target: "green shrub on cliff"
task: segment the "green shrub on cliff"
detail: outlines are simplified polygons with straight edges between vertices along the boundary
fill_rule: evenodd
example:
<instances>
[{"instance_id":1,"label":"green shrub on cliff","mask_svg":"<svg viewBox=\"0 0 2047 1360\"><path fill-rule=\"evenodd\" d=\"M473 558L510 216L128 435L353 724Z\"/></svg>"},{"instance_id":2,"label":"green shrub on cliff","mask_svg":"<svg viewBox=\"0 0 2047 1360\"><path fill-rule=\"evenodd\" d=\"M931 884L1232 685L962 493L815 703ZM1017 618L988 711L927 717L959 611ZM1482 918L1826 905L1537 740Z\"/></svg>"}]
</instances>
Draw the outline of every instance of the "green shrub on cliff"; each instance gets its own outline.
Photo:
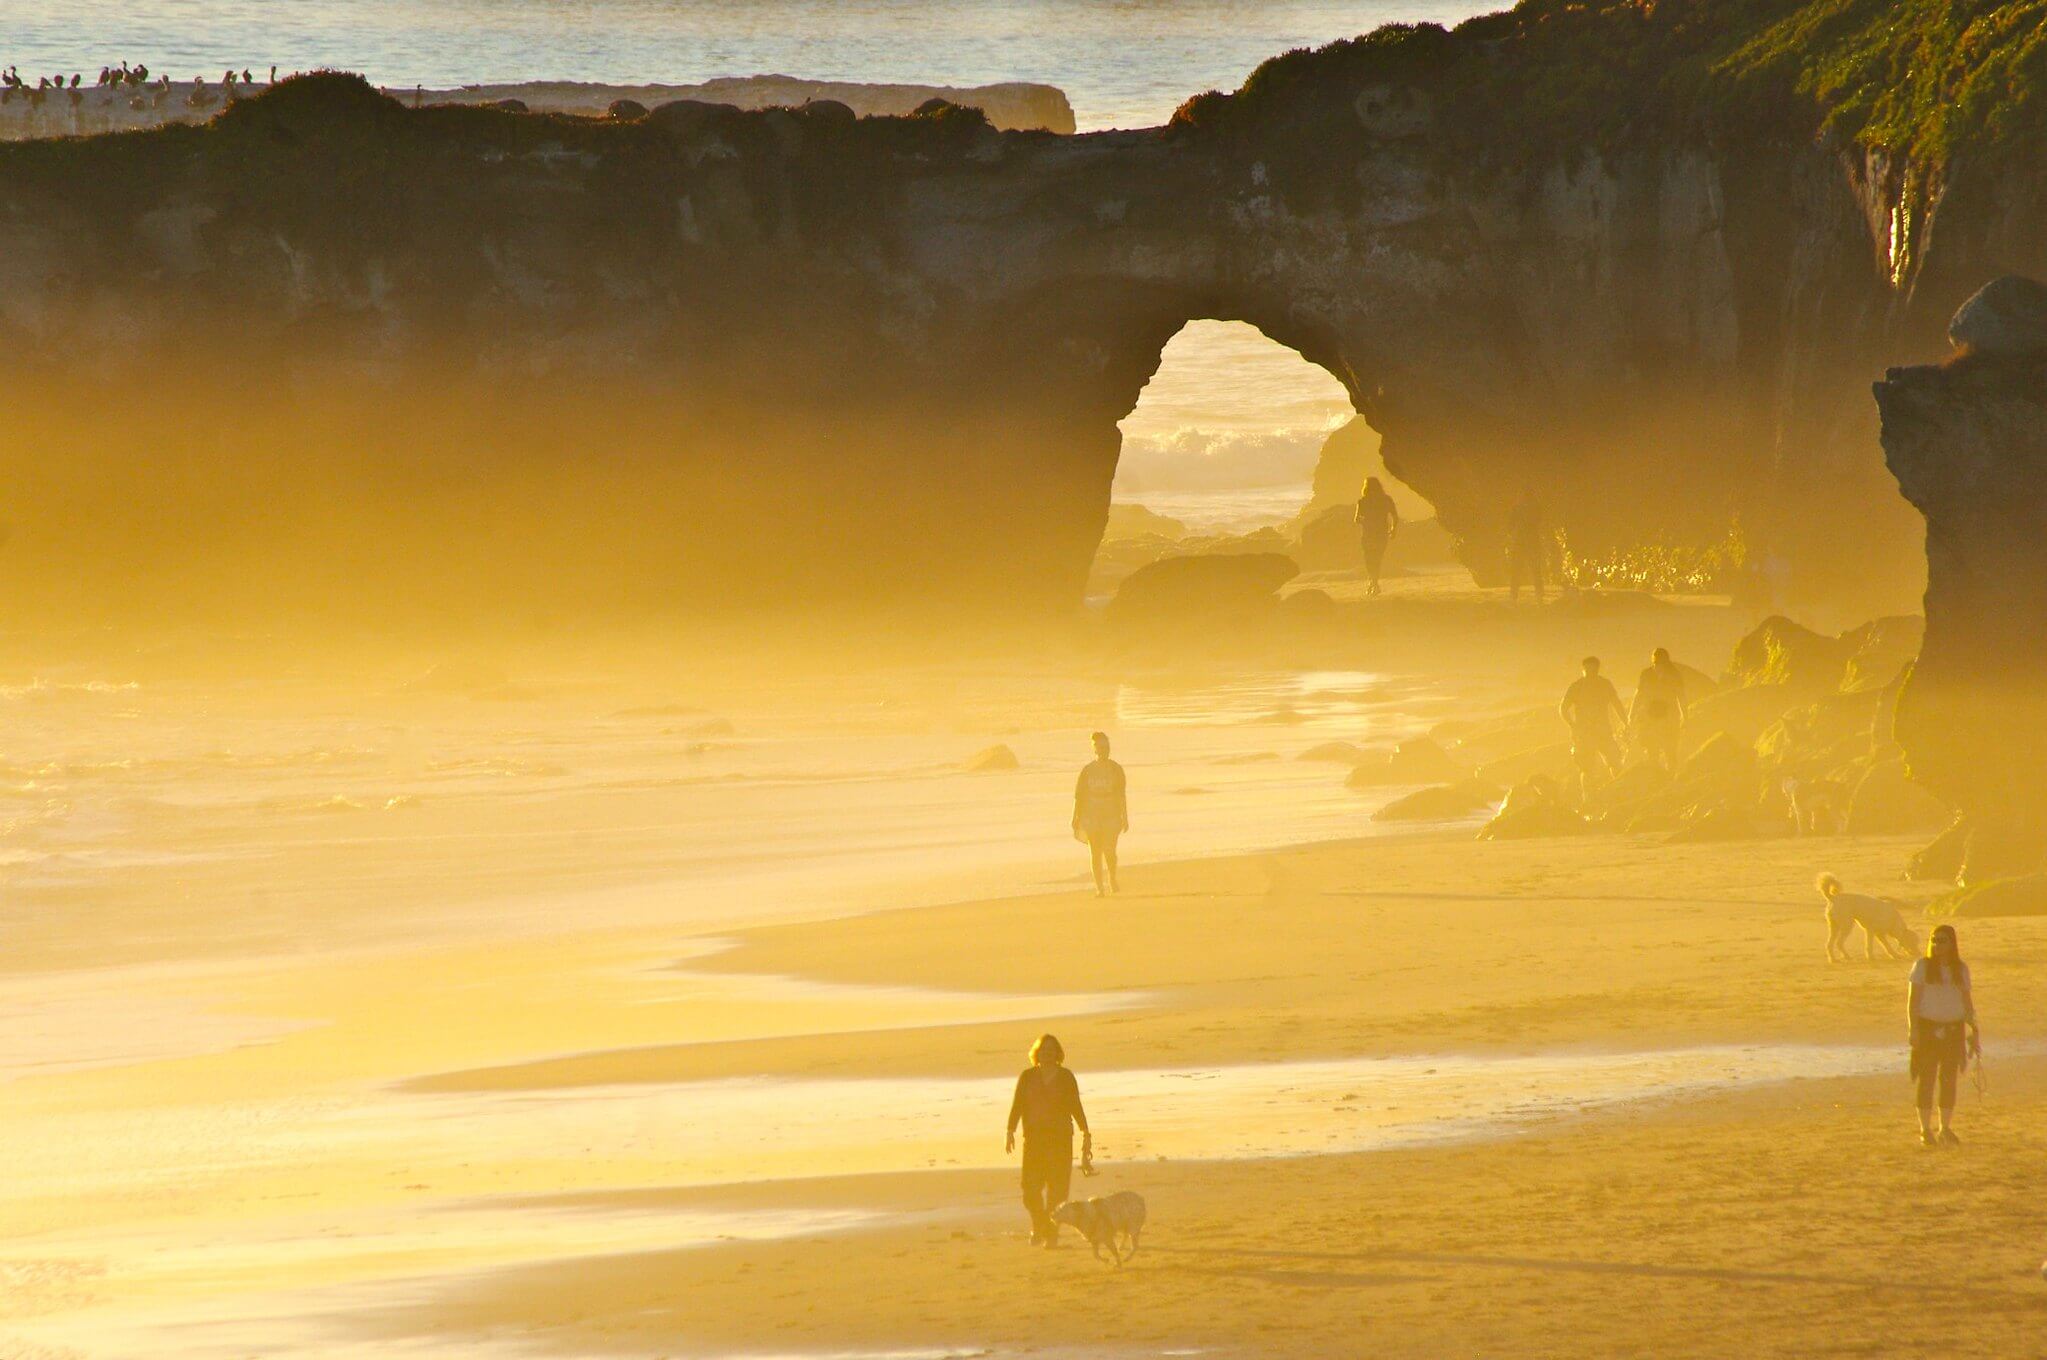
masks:
<instances>
[{"instance_id":1,"label":"green shrub on cliff","mask_svg":"<svg viewBox=\"0 0 2047 1360\"><path fill-rule=\"evenodd\" d=\"M2047 87L2047 0L1813 0L1755 34L1716 68L1721 93L1732 104L1761 91L1792 92L1816 105L1826 130L1867 145L1938 161L1962 152L1995 153L2041 128L2040 92Z\"/></svg>"},{"instance_id":2,"label":"green shrub on cliff","mask_svg":"<svg viewBox=\"0 0 2047 1360\"><path fill-rule=\"evenodd\" d=\"M1175 123L1209 129L1280 123L1318 123L1329 147L1354 134L1350 102L1361 87L1376 83L1425 85L1439 113L1434 135L1453 156L1511 157L1625 146L1687 133L1713 137L1809 135L1823 131L1886 150L1938 161L1959 154L1993 154L2043 130L2041 91L2047 88L2047 0L1524 0L1510 10L1469 20L1451 32L1431 24L1389 26L1359 38L1275 57L1252 72L1237 95L1190 100Z\"/></svg>"}]
</instances>

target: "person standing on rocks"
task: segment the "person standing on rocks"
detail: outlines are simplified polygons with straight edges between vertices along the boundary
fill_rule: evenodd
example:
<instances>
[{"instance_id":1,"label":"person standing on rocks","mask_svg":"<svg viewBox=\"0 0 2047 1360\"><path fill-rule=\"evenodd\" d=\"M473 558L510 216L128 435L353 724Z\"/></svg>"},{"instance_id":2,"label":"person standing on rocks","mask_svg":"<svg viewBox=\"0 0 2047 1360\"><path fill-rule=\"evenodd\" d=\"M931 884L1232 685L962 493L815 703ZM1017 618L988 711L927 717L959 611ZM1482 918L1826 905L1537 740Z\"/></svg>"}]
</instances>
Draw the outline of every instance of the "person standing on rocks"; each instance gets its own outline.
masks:
<instances>
[{"instance_id":1,"label":"person standing on rocks","mask_svg":"<svg viewBox=\"0 0 2047 1360\"><path fill-rule=\"evenodd\" d=\"M1916 962L1908 980L1910 1073L1915 1083L1921 1143L1929 1147L1960 1143L1952 1128L1958 1077L1972 1056L1980 1059L1980 1035L1974 1006L1970 971L1959 955L1957 935L1953 925L1943 923L1932 931L1925 957ZM1938 1135L1933 1121L1936 1088L1939 1102Z\"/></svg>"},{"instance_id":2,"label":"person standing on rocks","mask_svg":"<svg viewBox=\"0 0 2047 1360\"><path fill-rule=\"evenodd\" d=\"M1368 595L1381 595L1380 576L1386 552L1397 532L1399 518L1396 505L1377 477L1368 477L1353 516L1361 531L1361 543L1368 580Z\"/></svg>"},{"instance_id":3,"label":"person standing on rocks","mask_svg":"<svg viewBox=\"0 0 2047 1360\"><path fill-rule=\"evenodd\" d=\"M1659 647L1653 651L1650 666L1641 673L1629 712L1628 726L1643 754L1667 772L1676 774L1685 715L1685 688L1683 675L1666 649Z\"/></svg>"},{"instance_id":4,"label":"person standing on rocks","mask_svg":"<svg viewBox=\"0 0 2047 1360\"><path fill-rule=\"evenodd\" d=\"M1106 733L1098 731L1091 735L1096 759L1083 768L1076 783L1072 827L1075 837L1088 842L1098 897L1119 891L1117 849L1120 836L1128 831L1127 784L1124 768L1110 757L1110 742Z\"/></svg>"},{"instance_id":5,"label":"person standing on rocks","mask_svg":"<svg viewBox=\"0 0 2047 1360\"><path fill-rule=\"evenodd\" d=\"M1069 1196L1073 1161L1073 1129L1077 1125L1082 1135L1083 1170L1091 1174L1092 1138L1074 1074L1063 1065L1063 1045L1050 1033L1039 1036L1030 1049L1030 1065L1019 1075L1007 1120L1005 1152L1014 1152L1019 1125L1024 1135L1021 1178L1023 1198L1032 1223L1031 1245L1051 1248L1057 1245L1058 1224L1051 1215Z\"/></svg>"},{"instance_id":6,"label":"person standing on rocks","mask_svg":"<svg viewBox=\"0 0 2047 1360\"><path fill-rule=\"evenodd\" d=\"M1540 501L1532 486L1510 512L1508 523L1508 562L1510 578L1510 602L1518 603L1521 585L1524 579L1530 583L1536 604L1544 603L1546 547L1545 519Z\"/></svg>"},{"instance_id":7,"label":"person standing on rocks","mask_svg":"<svg viewBox=\"0 0 2047 1360\"><path fill-rule=\"evenodd\" d=\"M1612 683L1601 674L1601 662L1596 656L1583 659L1581 677L1568 688L1558 710L1572 732L1572 757L1578 773L1581 800L1593 791L1595 777L1602 785L1619 772L1624 761L1616 733L1616 720L1624 724L1628 716Z\"/></svg>"}]
</instances>

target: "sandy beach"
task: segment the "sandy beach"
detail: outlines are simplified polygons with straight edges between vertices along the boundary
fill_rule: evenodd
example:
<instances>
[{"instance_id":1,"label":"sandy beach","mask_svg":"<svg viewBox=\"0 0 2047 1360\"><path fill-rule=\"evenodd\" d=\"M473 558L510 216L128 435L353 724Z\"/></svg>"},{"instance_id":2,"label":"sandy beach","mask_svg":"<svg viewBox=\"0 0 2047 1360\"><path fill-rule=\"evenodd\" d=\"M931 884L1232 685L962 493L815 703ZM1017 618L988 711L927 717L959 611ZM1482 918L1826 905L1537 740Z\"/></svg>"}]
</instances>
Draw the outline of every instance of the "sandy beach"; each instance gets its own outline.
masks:
<instances>
[{"instance_id":1,"label":"sandy beach","mask_svg":"<svg viewBox=\"0 0 2047 1360\"><path fill-rule=\"evenodd\" d=\"M1740 625L1722 607L1531 622L1437 580L1397 583L1388 636L1284 665L1144 673L951 666L768 687L442 669L337 691L110 678L21 688L11 831L6 1124L16 1172L0 1195L0 1356L1260 1354L1745 1354L1764 1347L1860 1355L1966 1336L1979 1354L2017 1354L2041 1316L2039 1216L2021 1189L2047 1084L2039 1024L2047 930L2028 920L1967 923L1992 1055L1989 1096L1966 1095L1961 1153L1933 1161L1912 1140L1901 1055L1902 963L1824 964L1815 870L1891 892L1911 837L1673 845L1644 835L1484 844L1467 823L1413 829L1366 819L1400 788L1359 792L1299 753L1334 736L1382 742L1532 697L1542 655L1670 638L1703 659ZM1066 1041L1098 1130L1099 1190L1138 1189L1152 1204L1145 1251L1119 1272L1070 1250L1031 1252L999 1123L1024 1047L1047 1027ZM1097 900L1063 824L1075 752L1096 724L1116 730L1138 791L1124 894ZM1433 679L1403 665L1425 647L1469 663ZM1013 749L1018 769L966 769L991 744Z\"/></svg>"}]
</instances>

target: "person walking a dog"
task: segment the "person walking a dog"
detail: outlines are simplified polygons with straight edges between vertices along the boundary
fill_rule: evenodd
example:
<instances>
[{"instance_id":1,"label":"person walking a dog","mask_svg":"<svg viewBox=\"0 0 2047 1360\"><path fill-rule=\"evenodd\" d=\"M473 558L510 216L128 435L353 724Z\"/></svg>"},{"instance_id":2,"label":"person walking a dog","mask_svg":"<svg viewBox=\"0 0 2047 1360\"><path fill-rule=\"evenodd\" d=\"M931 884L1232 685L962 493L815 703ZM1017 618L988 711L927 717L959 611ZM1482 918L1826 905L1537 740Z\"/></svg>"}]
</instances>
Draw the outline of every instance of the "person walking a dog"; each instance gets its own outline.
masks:
<instances>
[{"instance_id":1,"label":"person walking a dog","mask_svg":"<svg viewBox=\"0 0 2047 1360\"><path fill-rule=\"evenodd\" d=\"M1921 1141L1927 1147L1959 1144L1952 1127L1958 1076L1972 1056L1980 1059L1980 1036L1973 1000L1970 970L1960 957L1954 926L1944 923L1932 931L1925 956L1914 964L1908 984L1910 1073L1915 1082ZM1939 1106L1938 1136L1932 1118L1937 1087Z\"/></svg>"},{"instance_id":2,"label":"person walking a dog","mask_svg":"<svg viewBox=\"0 0 2047 1360\"><path fill-rule=\"evenodd\" d=\"M1110 742L1106 733L1098 731L1091 735L1096 759L1083 768L1076 783L1072 827L1075 838L1085 840L1090 847L1092 869L1098 897L1119 891L1117 849L1120 836L1128 831L1127 782L1123 767L1109 757Z\"/></svg>"},{"instance_id":3,"label":"person walking a dog","mask_svg":"<svg viewBox=\"0 0 2047 1360\"><path fill-rule=\"evenodd\" d=\"M1021 1184L1024 1203L1032 1222L1032 1246L1056 1247L1058 1225L1051 1214L1069 1198L1073 1160L1073 1129L1077 1125L1081 1133L1083 1170L1092 1164L1092 1138L1075 1075L1063 1065L1064 1050L1057 1038L1048 1033L1040 1036L1030 1048L1030 1065L1019 1075L1007 1121L1005 1152L1015 1152L1019 1125L1023 1134Z\"/></svg>"}]
</instances>

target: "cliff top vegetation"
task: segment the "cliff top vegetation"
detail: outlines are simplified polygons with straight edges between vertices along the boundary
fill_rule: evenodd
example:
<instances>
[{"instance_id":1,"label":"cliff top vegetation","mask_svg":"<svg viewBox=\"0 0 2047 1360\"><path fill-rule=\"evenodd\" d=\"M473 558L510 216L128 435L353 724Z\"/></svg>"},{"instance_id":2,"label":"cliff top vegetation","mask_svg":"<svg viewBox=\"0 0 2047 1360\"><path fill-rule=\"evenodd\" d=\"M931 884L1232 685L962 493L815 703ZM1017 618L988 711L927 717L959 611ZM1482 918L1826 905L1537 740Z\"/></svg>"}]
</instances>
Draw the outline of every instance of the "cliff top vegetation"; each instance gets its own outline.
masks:
<instances>
[{"instance_id":1,"label":"cliff top vegetation","mask_svg":"<svg viewBox=\"0 0 2047 1360\"><path fill-rule=\"evenodd\" d=\"M1188 129L1245 127L1348 111L1360 88L1379 83L1427 87L1443 134L1495 156L1697 134L1716 137L1826 135L1922 160L1994 159L2047 126L2047 0L1524 0L1513 8L1447 30L1437 25L1395 25L1321 48L1292 51L1258 66L1236 95L1201 95L1185 104L1174 122Z\"/></svg>"}]
</instances>

